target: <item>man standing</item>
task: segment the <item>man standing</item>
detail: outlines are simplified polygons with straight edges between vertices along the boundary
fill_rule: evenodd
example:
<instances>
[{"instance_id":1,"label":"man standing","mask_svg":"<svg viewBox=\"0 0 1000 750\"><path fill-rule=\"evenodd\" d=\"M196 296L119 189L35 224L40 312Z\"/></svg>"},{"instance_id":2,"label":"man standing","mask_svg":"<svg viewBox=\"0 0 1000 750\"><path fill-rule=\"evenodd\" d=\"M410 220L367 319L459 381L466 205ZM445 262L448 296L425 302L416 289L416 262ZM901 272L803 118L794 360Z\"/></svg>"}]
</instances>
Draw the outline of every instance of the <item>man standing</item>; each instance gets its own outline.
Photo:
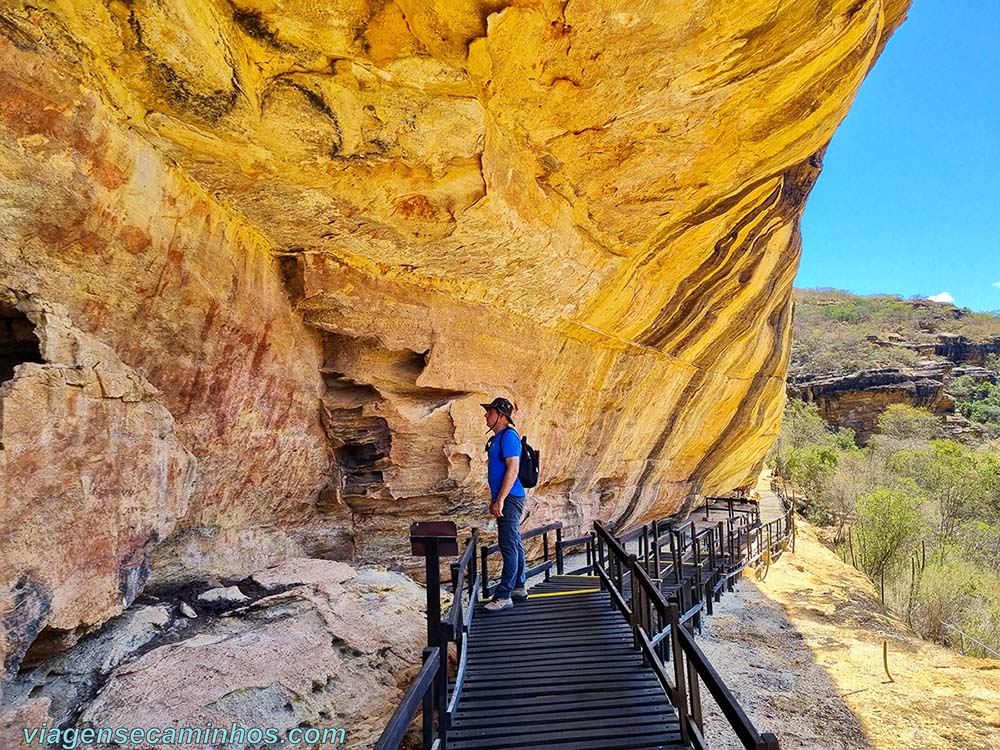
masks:
<instances>
[{"instance_id":1,"label":"man standing","mask_svg":"<svg viewBox=\"0 0 1000 750\"><path fill-rule=\"evenodd\" d=\"M513 607L513 600L527 600L525 569L525 557L520 532L520 525L525 503L525 491L518 477L521 452L521 440L514 428L512 417L513 406L509 400L497 396L491 403L480 405L484 408L487 427L494 432L487 445L488 459L488 480L491 492L490 513L497 519L499 546L503 561L502 573L492 601L485 605L486 611L497 612Z\"/></svg>"}]
</instances>

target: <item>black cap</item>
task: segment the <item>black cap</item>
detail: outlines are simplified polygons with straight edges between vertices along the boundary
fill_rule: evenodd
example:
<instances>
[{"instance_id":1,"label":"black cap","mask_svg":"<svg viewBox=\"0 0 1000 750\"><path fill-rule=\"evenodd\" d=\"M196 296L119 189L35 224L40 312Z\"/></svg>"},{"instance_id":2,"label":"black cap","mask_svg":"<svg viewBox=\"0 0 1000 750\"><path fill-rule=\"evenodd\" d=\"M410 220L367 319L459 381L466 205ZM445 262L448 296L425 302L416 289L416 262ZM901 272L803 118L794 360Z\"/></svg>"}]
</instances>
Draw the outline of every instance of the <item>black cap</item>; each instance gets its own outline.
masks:
<instances>
[{"instance_id":1,"label":"black cap","mask_svg":"<svg viewBox=\"0 0 1000 750\"><path fill-rule=\"evenodd\" d=\"M510 425L515 425L512 416L514 408L512 404L508 399L501 397L495 397L492 402L480 404L486 410L493 409L507 417Z\"/></svg>"}]
</instances>

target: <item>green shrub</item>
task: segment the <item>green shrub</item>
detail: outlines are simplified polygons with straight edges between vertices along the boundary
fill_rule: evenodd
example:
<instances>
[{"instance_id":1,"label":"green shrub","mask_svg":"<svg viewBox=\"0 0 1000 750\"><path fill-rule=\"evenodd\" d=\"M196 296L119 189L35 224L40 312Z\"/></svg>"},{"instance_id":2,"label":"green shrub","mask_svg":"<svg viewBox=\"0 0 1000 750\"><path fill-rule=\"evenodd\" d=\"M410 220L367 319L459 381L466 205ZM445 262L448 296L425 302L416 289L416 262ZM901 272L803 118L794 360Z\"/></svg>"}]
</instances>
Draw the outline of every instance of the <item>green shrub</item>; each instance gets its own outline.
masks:
<instances>
[{"instance_id":1,"label":"green shrub","mask_svg":"<svg viewBox=\"0 0 1000 750\"><path fill-rule=\"evenodd\" d=\"M916 499L903 491L880 488L859 498L856 505L856 521L853 529L855 542L856 557L859 567L875 581L880 581L885 574L893 570L907 557L918 542L925 527Z\"/></svg>"},{"instance_id":2,"label":"green shrub","mask_svg":"<svg viewBox=\"0 0 1000 750\"><path fill-rule=\"evenodd\" d=\"M928 440L940 433L940 424L938 418L930 412L904 404L890 404L879 416L877 422L879 433L888 437L897 439L920 440Z\"/></svg>"}]
</instances>

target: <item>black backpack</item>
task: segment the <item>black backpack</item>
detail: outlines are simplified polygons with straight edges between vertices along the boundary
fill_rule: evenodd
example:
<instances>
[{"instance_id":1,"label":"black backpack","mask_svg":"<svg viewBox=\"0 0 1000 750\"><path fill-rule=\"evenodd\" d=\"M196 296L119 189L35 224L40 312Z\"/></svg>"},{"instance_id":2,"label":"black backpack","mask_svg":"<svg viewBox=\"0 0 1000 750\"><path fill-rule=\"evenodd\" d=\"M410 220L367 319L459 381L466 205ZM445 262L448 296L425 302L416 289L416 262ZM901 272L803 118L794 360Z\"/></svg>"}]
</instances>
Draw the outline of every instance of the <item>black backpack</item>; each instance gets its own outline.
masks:
<instances>
[{"instance_id":1,"label":"black backpack","mask_svg":"<svg viewBox=\"0 0 1000 750\"><path fill-rule=\"evenodd\" d=\"M524 488L534 488L537 484L539 475L540 459L540 454L538 450L529 445L526 436L521 436L521 451L518 478ZM502 461L508 458L503 455L502 437L505 432L513 428L507 427L497 436L501 439L500 448L500 456Z\"/></svg>"}]
</instances>

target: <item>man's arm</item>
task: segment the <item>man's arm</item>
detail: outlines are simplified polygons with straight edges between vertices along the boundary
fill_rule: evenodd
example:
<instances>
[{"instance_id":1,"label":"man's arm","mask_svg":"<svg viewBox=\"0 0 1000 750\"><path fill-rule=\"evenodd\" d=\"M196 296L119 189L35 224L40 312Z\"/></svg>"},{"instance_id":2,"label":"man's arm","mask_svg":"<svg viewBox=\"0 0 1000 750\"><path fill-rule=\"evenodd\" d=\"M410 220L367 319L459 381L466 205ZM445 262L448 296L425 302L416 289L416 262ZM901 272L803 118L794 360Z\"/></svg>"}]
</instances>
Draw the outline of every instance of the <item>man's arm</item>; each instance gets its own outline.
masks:
<instances>
[{"instance_id":1,"label":"man's arm","mask_svg":"<svg viewBox=\"0 0 1000 750\"><path fill-rule=\"evenodd\" d=\"M490 509L492 515L499 519L502 515L504 501L512 488L518 477L519 472L520 456L516 455L505 459L506 468L504 476L496 498L491 504Z\"/></svg>"}]
</instances>

